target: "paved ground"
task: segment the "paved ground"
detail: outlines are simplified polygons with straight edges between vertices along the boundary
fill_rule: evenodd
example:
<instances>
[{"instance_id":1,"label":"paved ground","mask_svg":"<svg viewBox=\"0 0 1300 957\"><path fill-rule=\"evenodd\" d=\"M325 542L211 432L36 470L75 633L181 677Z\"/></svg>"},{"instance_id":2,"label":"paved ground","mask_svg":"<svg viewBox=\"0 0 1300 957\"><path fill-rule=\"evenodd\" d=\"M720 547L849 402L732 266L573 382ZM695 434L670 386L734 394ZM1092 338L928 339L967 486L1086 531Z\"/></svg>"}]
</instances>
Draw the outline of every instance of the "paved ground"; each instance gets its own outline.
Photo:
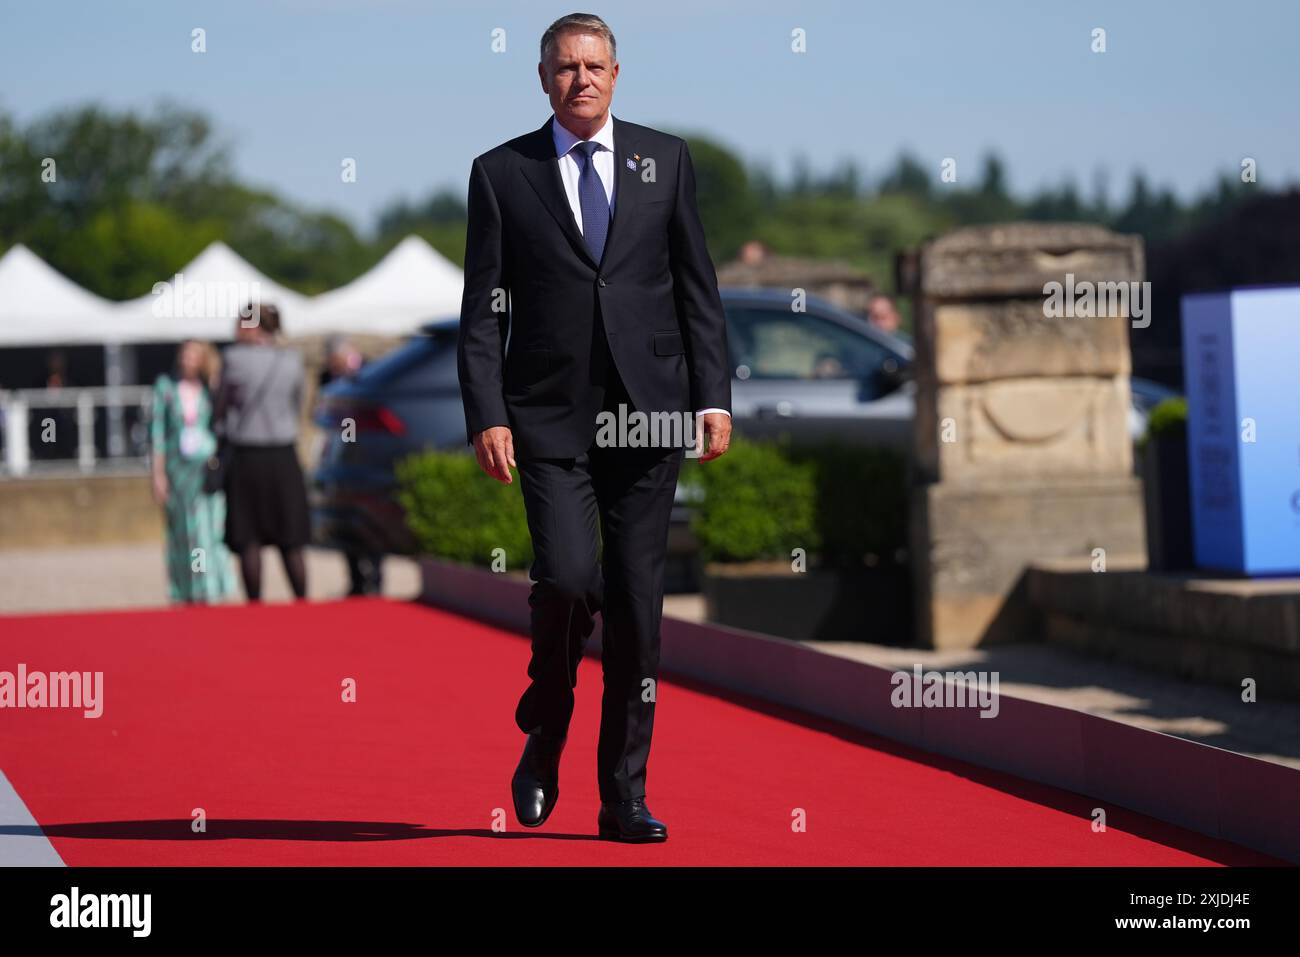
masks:
<instances>
[{"instance_id":1,"label":"paved ground","mask_svg":"<svg viewBox=\"0 0 1300 957\"><path fill-rule=\"evenodd\" d=\"M809 642L821 651L892 668L911 668L918 662L924 669L998 671L1000 691L1101 715L1134 725L1300 768L1300 703L1265 701L1246 705L1233 690L1194 683L1036 643L962 652L906 649L862 643ZM158 606L166 603L162 544L0 551L0 614L64 610ZM346 567L339 553L311 548L308 552L309 598L324 599L342 596L347 588ZM385 564L385 596L412 599L419 593L419 571L415 562L391 557ZM269 550L264 559L264 594L268 602L288 601L290 592L277 556ZM704 619L703 599L697 595L670 595L665 598L665 614L690 620Z\"/></svg>"},{"instance_id":2,"label":"paved ground","mask_svg":"<svg viewBox=\"0 0 1300 957\"><path fill-rule=\"evenodd\" d=\"M67 548L0 550L0 615L45 611L151 607L167 604L166 576L162 543ZM316 600L342 597L348 589L347 566L340 552L312 548L307 550L308 598ZM417 597L420 587L418 565L408 559L388 558L384 567L384 595L400 599ZM266 549L263 558L263 598L269 602L289 601L292 593L275 549ZM242 591L231 600L242 602Z\"/></svg>"}]
</instances>

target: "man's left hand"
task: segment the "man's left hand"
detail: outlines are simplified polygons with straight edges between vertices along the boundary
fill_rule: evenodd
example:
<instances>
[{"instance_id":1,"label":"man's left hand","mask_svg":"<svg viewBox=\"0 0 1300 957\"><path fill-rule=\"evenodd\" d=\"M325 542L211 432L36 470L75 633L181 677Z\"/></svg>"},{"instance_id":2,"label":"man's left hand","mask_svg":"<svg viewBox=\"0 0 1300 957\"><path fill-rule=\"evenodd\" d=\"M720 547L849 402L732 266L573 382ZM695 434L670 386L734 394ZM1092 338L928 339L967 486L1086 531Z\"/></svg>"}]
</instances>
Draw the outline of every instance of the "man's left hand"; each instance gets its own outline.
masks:
<instances>
[{"instance_id":1,"label":"man's left hand","mask_svg":"<svg viewBox=\"0 0 1300 957\"><path fill-rule=\"evenodd\" d=\"M732 428L731 416L718 412L710 412L697 418L696 439L696 453L700 462L717 458L726 452L729 445Z\"/></svg>"}]
</instances>

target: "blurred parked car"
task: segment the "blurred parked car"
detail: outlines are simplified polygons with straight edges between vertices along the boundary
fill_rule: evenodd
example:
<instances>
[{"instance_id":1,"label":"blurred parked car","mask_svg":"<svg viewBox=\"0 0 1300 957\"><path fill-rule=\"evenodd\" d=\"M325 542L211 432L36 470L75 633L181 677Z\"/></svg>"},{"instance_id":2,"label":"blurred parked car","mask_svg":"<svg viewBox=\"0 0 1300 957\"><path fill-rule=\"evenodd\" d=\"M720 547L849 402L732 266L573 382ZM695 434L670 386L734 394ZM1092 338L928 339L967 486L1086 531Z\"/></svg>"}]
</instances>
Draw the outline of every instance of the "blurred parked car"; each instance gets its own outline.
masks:
<instances>
[{"instance_id":1,"label":"blurred parked car","mask_svg":"<svg viewBox=\"0 0 1300 957\"><path fill-rule=\"evenodd\" d=\"M792 312L788 295L780 291L723 289L733 376L732 412L736 433L756 439L787 432L803 441L839 435L855 442L905 450L910 447L915 388L909 377L914 352L908 342L822 300L809 296L806 312ZM313 532L316 543L344 550L412 554L416 547L395 497L394 461L412 452L433 448L472 452L465 440L456 355L458 320L452 318L430 323L398 349L365 367L352 378L326 386L314 417L326 436L312 481ZM1133 378L1130 430L1135 440L1145 428L1146 415L1158 401L1176 393L1156 383ZM680 488L670 531L669 556L680 562L695 551L688 527L690 504ZM354 440L345 442L341 422L350 418L356 423Z\"/></svg>"},{"instance_id":2,"label":"blurred parked car","mask_svg":"<svg viewBox=\"0 0 1300 957\"><path fill-rule=\"evenodd\" d=\"M323 388L312 418L322 432L319 457L311 476L312 531L314 543L355 554L413 554L417 545L404 520L403 510L396 500L395 462L415 451L432 448L467 450L456 362L457 320L429 324L397 349L363 366L354 376L332 382ZM343 426L351 419L351 434Z\"/></svg>"}]
</instances>

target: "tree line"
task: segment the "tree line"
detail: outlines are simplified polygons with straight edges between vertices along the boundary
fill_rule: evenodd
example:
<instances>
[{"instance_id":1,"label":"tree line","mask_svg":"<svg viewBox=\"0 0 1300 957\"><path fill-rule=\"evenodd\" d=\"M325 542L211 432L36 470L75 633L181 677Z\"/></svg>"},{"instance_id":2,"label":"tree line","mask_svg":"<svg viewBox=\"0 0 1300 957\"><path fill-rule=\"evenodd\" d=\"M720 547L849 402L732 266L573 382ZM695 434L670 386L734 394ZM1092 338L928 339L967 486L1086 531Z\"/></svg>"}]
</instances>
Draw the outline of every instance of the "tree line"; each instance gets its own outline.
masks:
<instances>
[{"instance_id":1,"label":"tree line","mask_svg":"<svg viewBox=\"0 0 1300 957\"><path fill-rule=\"evenodd\" d=\"M455 263L463 263L465 218L464 187L435 189L421 202L396 201L379 214L372 235L363 236L342 216L304 206L238 180L229 148L203 113L166 103L145 114L90 105L55 112L22 126L0 111L0 250L20 241L84 287L114 300L143 295L159 277L171 275L216 238L224 240L268 276L308 295L341 285L365 271L407 233L420 234ZM957 226L1012 220L1087 221L1145 238L1153 270L1171 271L1160 250L1198 257L1197 271L1224 281L1248 272L1254 281L1300 280L1300 241L1291 211L1297 194L1271 191L1226 172L1200 195L1186 201L1135 171L1123 199L1111 198L1105 178L1097 174L1086 194L1073 180L1018 198L1007 187L1004 161L996 155L982 156L952 182L941 181L940 166L904 152L873 177L852 161L819 176L800 158L785 181L710 138L679 131L689 141L697 172L699 204L715 262L727 261L748 239L758 239L780 255L843 259L861 268L886 290L893 284L893 255ZM1221 238L1222 224L1235 224L1243 236ZM1251 224L1263 221L1271 233L1261 238ZM1203 261L1218 256L1218 269Z\"/></svg>"}]
</instances>

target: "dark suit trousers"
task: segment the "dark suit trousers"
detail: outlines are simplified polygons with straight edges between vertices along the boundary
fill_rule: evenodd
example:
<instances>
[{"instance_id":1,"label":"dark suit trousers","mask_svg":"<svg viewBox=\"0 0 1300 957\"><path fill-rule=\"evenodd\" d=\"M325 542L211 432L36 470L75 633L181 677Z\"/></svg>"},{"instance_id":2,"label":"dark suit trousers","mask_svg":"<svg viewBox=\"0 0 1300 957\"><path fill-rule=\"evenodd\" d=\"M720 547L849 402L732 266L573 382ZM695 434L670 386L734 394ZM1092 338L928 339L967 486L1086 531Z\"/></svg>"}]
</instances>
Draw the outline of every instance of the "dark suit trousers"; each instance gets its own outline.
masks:
<instances>
[{"instance_id":1,"label":"dark suit trousers","mask_svg":"<svg viewBox=\"0 0 1300 957\"><path fill-rule=\"evenodd\" d=\"M577 667L599 611L603 619L602 652L603 691L597 765L598 794L606 802L644 796L657 689L664 574L669 520L684 450L659 447L626 448L597 446L594 441L588 451L573 459L516 458L535 556L530 597L532 652L527 674L532 681L520 699L515 716L520 730L566 735L574 707ZM603 408L617 412L618 403L632 405L614 364L605 355Z\"/></svg>"}]
</instances>

